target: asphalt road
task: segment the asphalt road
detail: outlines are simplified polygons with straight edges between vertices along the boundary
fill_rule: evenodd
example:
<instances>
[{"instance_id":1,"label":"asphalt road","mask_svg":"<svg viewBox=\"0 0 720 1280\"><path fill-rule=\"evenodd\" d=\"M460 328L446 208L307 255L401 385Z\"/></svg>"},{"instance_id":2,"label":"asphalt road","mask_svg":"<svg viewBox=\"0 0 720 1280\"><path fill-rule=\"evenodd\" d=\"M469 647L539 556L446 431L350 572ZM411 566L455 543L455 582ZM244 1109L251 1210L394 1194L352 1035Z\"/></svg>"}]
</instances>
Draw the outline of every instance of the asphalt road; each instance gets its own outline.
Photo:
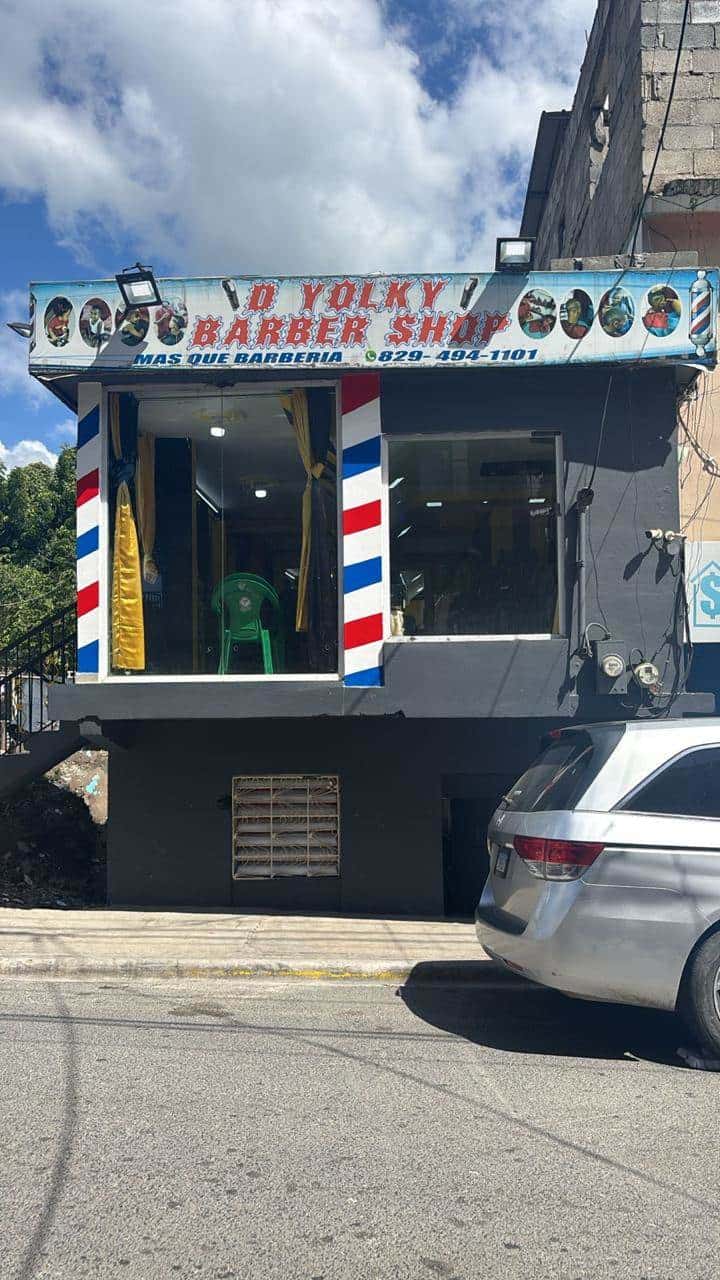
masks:
<instances>
[{"instance_id":1,"label":"asphalt road","mask_svg":"<svg viewBox=\"0 0 720 1280\"><path fill-rule=\"evenodd\" d=\"M182 1277L302 1280L515 1277L716 1279L720 1255L719 1077L677 1066L678 1029L670 1017L577 1003L507 980L482 988L446 988L411 982L401 993L387 985L214 981L177 983L3 982L0 989L0 1270L2 1280L148 1279Z\"/></svg>"}]
</instances>

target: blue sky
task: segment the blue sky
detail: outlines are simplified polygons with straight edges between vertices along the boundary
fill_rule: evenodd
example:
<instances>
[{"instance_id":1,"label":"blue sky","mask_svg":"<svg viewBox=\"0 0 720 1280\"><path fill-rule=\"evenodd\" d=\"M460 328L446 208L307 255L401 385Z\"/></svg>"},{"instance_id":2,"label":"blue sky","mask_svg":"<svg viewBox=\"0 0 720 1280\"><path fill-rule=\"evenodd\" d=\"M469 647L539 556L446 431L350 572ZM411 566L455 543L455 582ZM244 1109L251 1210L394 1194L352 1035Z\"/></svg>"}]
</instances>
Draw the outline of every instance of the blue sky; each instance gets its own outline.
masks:
<instances>
[{"instance_id":1,"label":"blue sky","mask_svg":"<svg viewBox=\"0 0 720 1280\"><path fill-rule=\"evenodd\" d=\"M495 234L515 231L540 111L570 105L596 0L372 0L203 0L127 0L111 7L84 0L49 6L46 0L5 0L0 55L0 110L4 125L0 164L0 318L25 319L28 281L104 277L139 257L170 274L489 269ZM72 425L62 404L26 377L27 346L3 326L0 336L0 460L9 466L52 455L71 437Z\"/></svg>"}]
</instances>

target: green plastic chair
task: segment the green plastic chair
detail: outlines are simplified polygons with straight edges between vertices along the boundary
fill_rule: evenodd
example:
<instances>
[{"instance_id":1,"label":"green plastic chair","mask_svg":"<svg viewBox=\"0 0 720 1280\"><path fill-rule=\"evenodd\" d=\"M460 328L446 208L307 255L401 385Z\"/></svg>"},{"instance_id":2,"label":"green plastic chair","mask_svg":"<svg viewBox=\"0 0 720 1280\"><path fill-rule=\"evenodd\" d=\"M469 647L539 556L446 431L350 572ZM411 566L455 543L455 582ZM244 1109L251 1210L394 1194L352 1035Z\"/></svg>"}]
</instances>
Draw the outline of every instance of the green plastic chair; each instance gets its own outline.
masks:
<instances>
[{"instance_id":1,"label":"green plastic chair","mask_svg":"<svg viewBox=\"0 0 720 1280\"><path fill-rule=\"evenodd\" d=\"M233 644L255 644L261 647L264 672L269 675L283 670L284 662L284 640L280 602L276 591L265 579L252 574L234 573L229 575L214 589L210 604L219 619L219 644L220 654L218 674L228 673ZM262 618L262 606L268 603L273 615L271 627L264 625Z\"/></svg>"}]
</instances>

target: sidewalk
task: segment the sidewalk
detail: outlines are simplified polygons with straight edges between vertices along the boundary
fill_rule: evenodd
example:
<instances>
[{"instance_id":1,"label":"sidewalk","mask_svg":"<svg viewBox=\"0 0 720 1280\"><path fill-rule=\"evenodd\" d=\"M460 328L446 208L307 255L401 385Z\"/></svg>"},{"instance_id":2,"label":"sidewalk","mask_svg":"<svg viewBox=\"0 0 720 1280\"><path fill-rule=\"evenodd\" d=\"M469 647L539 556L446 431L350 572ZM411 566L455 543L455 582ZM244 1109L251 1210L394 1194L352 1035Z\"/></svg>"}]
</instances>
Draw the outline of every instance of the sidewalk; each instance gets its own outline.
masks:
<instances>
[{"instance_id":1,"label":"sidewalk","mask_svg":"<svg viewBox=\"0 0 720 1280\"><path fill-rule=\"evenodd\" d=\"M266 914L207 914L178 912L1 908L0 913L0 977L63 977L92 976L188 978L278 976L309 978L404 980L417 964L434 963L448 980L489 975L496 970L477 942L472 924L447 921Z\"/></svg>"}]
</instances>

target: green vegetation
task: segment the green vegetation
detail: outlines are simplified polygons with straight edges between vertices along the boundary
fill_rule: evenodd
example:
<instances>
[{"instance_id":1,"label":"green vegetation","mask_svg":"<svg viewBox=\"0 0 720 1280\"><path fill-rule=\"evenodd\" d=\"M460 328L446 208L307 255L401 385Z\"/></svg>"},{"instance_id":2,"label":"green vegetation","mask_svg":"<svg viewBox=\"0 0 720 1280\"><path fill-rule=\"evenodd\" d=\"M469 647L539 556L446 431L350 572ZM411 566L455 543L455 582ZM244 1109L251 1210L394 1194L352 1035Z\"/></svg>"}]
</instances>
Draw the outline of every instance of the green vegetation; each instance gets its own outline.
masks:
<instances>
[{"instance_id":1,"label":"green vegetation","mask_svg":"<svg viewBox=\"0 0 720 1280\"><path fill-rule=\"evenodd\" d=\"M75 449L67 448L62 451L54 468L39 462L16 468L7 473L0 464L0 648L10 643L53 611L71 603L75 590Z\"/></svg>"}]
</instances>

